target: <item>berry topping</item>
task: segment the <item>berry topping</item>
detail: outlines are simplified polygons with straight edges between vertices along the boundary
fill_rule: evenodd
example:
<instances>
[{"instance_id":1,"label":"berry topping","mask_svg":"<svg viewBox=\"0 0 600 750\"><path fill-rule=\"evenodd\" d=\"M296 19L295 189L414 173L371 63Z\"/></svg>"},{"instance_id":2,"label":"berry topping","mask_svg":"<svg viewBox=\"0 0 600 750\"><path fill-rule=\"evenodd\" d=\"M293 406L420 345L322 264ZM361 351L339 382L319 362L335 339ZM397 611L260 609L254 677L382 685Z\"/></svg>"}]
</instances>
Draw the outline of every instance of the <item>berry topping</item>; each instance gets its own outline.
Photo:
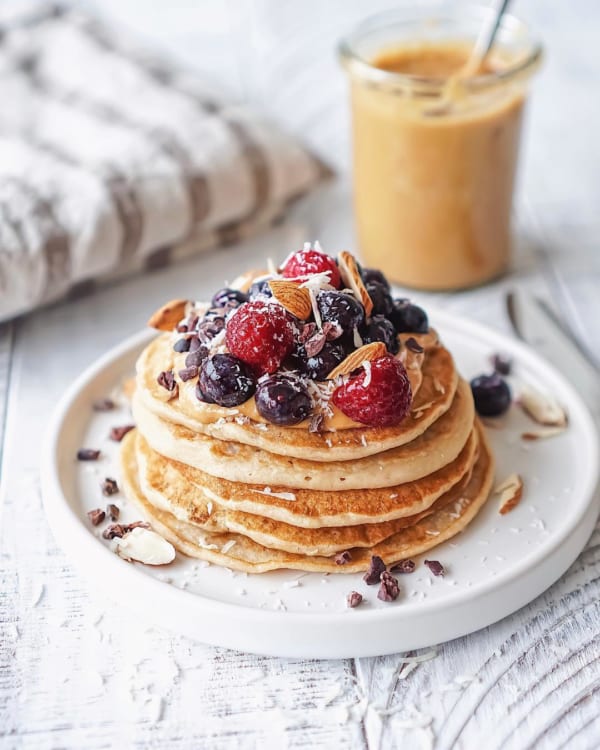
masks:
<instances>
[{"instance_id":1,"label":"berry topping","mask_svg":"<svg viewBox=\"0 0 600 750\"><path fill-rule=\"evenodd\" d=\"M398 333L404 332L423 333L428 333L428 320L427 315L423 309L411 303L406 299L396 299L393 303L393 309L389 316Z\"/></svg>"},{"instance_id":2,"label":"berry topping","mask_svg":"<svg viewBox=\"0 0 600 750\"><path fill-rule=\"evenodd\" d=\"M223 288L216 292L211 301L212 308L224 308L226 307L233 308L237 307L247 301L248 296L247 294L239 290L228 288Z\"/></svg>"},{"instance_id":3,"label":"berry topping","mask_svg":"<svg viewBox=\"0 0 600 750\"><path fill-rule=\"evenodd\" d=\"M330 322L341 327L344 331L349 332L361 325L364 321L365 317L364 309L360 303L351 295L343 293L331 291L321 291L317 297L317 305L323 322Z\"/></svg>"},{"instance_id":4,"label":"berry topping","mask_svg":"<svg viewBox=\"0 0 600 750\"><path fill-rule=\"evenodd\" d=\"M384 275L380 270L376 269L364 268L361 272L361 276L364 284L375 283L382 285L389 293L390 290L390 285L388 281Z\"/></svg>"},{"instance_id":5,"label":"berry topping","mask_svg":"<svg viewBox=\"0 0 600 750\"><path fill-rule=\"evenodd\" d=\"M374 427L385 427L399 424L409 412L412 398L411 385L402 362L389 355L372 361L357 374L352 376L333 392L332 401L345 415L357 422Z\"/></svg>"},{"instance_id":6,"label":"berry topping","mask_svg":"<svg viewBox=\"0 0 600 750\"><path fill-rule=\"evenodd\" d=\"M269 286L269 279L262 279L264 280L257 281L252 284L248 292L248 298L252 300L259 296L272 297L272 292Z\"/></svg>"},{"instance_id":7,"label":"berry topping","mask_svg":"<svg viewBox=\"0 0 600 750\"><path fill-rule=\"evenodd\" d=\"M388 319L381 315L376 315L359 331L364 344L380 341L384 343L389 352L394 355L398 353L400 346L394 326Z\"/></svg>"},{"instance_id":8,"label":"berry topping","mask_svg":"<svg viewBox=\"0 0 600 750\"><path fill-rule=\"evenodd\" d=\"M341 287L341 277L335 260L326 254L317 250L306 248L291 256L285 264L282 270L282 275L286 278L298 278L307 277L314 274L325 273L329 273L329 283L336 288Z\"/></svg>"},{"instance_id":9,"label":"berry topping","mask_svg":"<svg viewBox=\"0 0 600 750\"><path fill-rule=\"evenodd\" d=\"M256 380L253 372L246 364L236 357L230 354L216 354L204 361L200 373L196 393L199 400L209 403L213 403L226 407L234 407L246 401L254 394L256 387Z\"/></svg>"},{"instance_id":10,"label":"berry topping","mask_svg":"<svg viewBox=\"0 0 600 750\"><path fill-rule=\"evenodd\" d=\"M345 359L346 353L343 347L337 343L326 342L321 350L315 356L308 356L302 347L299 347L296 363L297 367L301 373L314 380L321 381L327 379L327 375L339 364Z\"/></svg>"},{"instance_id":11,"label":"berry topping","mask_svg":"<svg viewBox=\"0 0 600 750\"><path fill-rule=\"evenodd\" d=\"M511 403L512 398L510 389L508 385L498 373L494 373L490 375L481 375L472 379L470 384L473 395L476 411L482 416L492 417L501 415L507 411Z\"/></svg>"},{"instance_id":12,"label":"berry topping","mask_svg":"<svg viewBox=\"0 0 600 750\"><path fill-rule=\"evenodd\" d=\"M387 288L383 285L377 282L370 282L366 284L366 289L373 303L372 315L380 315L389 316L393 309L393 300Z\"/></svg>"},{"instance_id":13,"label":"berry topping","mask_svg":"<svg viewBox=\"0 0 600 750\"><path fill-rule=\"evenodd\" d=\"M255 399L258 412L267 420L277 425L291 425L299 423L309 416L312 406L312 402L307 389L298 379L287 375L278 374L269 377L264 381L260 383L256 391Z\"/></svg>"},{"instance_id":14,"label":"berry topping","mask_svg":"<svg viewBox=\"0 0 600 750\"><path fill-rule=\"evenodd\" d=\"M236 311L228 321L226 331L226 343L229 350L244 362L252 366L261 373L273 373L278 369L282 362L292 350L294 345L294 331L291 317L281 306L256 300L245 303Z\"/></svg>"}]
</instances>

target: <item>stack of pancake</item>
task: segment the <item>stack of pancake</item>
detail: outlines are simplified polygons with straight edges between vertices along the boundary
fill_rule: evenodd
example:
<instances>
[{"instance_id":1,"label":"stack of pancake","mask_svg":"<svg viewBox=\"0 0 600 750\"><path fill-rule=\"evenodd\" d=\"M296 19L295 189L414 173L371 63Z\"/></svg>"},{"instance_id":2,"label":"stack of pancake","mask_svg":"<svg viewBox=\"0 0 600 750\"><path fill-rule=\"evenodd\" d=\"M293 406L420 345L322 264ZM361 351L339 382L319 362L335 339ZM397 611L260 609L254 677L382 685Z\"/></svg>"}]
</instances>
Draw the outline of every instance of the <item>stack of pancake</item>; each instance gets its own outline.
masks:
<instances>
[{"instance_id":1,"label":"stack of pancake","mask_svg":"<svg viewBox=\"0 0 600 750\"><path fill-rule=\"evenodd\" d=\"M258 413L252 400L232 409L199 402L194 395L194 383L179 382L172 398L157 382L157 373L170 369L178 372L178 355L173 350L173 335L165 332L150 343L139 358L132 408L137 427L123 441L122 459L125 490L158 532L184 554L246 572L261 572L281 568L342 573L366 570L372 555L379 555L388 565L429 550L463 530L488 498L493 475L493 458L475 413L470 387L458 374L451 356L431 329L426 335L402 335L401 353L412 384L413 398L410 414L395 427L374 428L337 420L334 406L332 418L317 432L308 420L288 428L266 422Z\"/></svg>"}]
</instances>

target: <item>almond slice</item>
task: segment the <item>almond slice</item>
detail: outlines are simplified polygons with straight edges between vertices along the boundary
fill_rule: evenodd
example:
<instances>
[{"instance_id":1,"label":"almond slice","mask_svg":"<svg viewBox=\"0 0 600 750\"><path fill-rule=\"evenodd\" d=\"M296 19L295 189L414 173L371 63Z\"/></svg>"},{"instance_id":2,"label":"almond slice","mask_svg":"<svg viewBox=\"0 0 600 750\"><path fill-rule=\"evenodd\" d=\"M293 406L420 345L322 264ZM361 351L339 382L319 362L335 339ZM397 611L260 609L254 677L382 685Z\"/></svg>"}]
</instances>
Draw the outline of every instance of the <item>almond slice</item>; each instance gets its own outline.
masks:
<instances>
[{"instance_id":1,"label":"almond slice","mask_svg":"<svg viewBox=\"0 0 600 750\"><path fill-rule=\"evenodd\" d=\"M372 342L361 347L349 355L328 374L327 379L331 380L339 376L348 374L357 369L366 361L372 361L387 355L387 348L383 342Z\"/></svg>"},{"instance_id":2,"label":"almond slice","mask_svg":"<svg viewBox=\"0 0 600 750\"><path fill-rule=\"evenodd\" d=\"M366 289L359 272L357 263L353 255L347 251L343 251L338 254L338 265L341 277L346 287L352 290L365 309L366 317L370 317L373 307L373 303Z\"/></svg>"},{"instance_id":3,"label":"almond slice","mask_svg":"<svg viewBox=\"0 0 600 750\"><path fill-rule=\"evenodd\" d=\"M523 481L520 475L513 473L506 478L502 483L495 487L493 494L499 496L500 502L499 513L503 515L514 509L519 503L522 497L523 489Z\"/></svg>"},{"instance_id":4,"label":"almond slice","mask_svg":"<svg viewBox=\"0 0 600 750\"><path fill-rule=\"evenodd\" d=\"M553 427L546 427L536 430L524 432L520 435L522 440L531 441L550 438L561 434L565 431L565 427L561 426L557 426Z\"/></svg>"},{"instance_id":5,"label":"almond slice","mask_svg":"<svg viewBox=\"0 0 600 750\"><path fill-rule=\"evenodd\" d=\"M307 288L301 288L299 284L293 281L281 280L273 280L268 282L272 293L275 299L289 312L296 317L302 320L306 320L312 315L312 307L310 293Z\"/></svg>"},{"instance_id":6,"label":"almond slice","mask_svg":"<svg viewBox=\"0 0 600 750\"><path fill-rule=\"evenodd\" d=\"M162 307L155 311L148 321L147 325L158 330L165 331L172 331L176 326L185 316L188 301L181 299L175 299L166 303Z\"/></svg>"},{"instance_id":7,"label":"almond slice","mask_svg":"<svg viewBox=\"0 0 600 750\"><path fill-rule=\"evenodd\" d=\"M517 403L529 417L539 424L548 427L567 427L568 419L566 412L556 399L540 392L529 386L523 386L518 398Z\"/></svg>"}]
</instances>

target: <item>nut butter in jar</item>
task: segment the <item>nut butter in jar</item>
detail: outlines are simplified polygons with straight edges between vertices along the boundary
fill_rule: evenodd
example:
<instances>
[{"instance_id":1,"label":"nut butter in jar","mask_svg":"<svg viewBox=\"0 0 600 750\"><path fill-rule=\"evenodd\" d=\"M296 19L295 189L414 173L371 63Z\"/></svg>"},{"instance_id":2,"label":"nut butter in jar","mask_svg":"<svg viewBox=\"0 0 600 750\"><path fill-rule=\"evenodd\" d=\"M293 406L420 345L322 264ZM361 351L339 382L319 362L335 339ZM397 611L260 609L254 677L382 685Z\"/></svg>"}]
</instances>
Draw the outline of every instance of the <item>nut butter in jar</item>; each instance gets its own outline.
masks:
<instances>
[{"instance_id":1,"label":"nut butter in jar","mask_svg":"<svg viewBox=\"0 0 600 750\"><path fill-rule=\"evenodd\" d=\"M502 274L509 266L511 251L510 218L524 104L531 75L538 67L542 50L531 39L524 25L512 16L504 17L493 48L476 74L464 75L464 68L489 8L455 2L439 6L428 4L376 16L363 24L339 45L342 62L350 77L352 106L355 215L360 249L365 263L382 269L393 281L411 287L430 290L450 290L474 286Z\"/></svg>"}]
</instances>

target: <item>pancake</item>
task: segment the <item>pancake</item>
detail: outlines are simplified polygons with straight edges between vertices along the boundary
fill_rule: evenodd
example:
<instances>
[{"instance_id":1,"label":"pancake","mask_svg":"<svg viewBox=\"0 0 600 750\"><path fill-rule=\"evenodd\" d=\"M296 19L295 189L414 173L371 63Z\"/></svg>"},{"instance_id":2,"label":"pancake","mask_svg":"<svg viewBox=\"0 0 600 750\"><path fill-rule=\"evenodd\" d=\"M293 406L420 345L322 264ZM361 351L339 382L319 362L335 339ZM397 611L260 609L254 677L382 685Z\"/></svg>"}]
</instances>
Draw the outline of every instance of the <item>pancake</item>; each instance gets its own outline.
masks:
<instances>
[{"instance_id":1,"label":"pancake","mask_svg":"<svg viewBox=\"0 0 600 750\"><path fill-rule=\"evenodd\" d=\"M169 510L180 519L196 523L209 530L233 530L233 523L240 531L247 515L264 517L274 523L278 522L306 529L371 524L412 516L425 511L442 495L447 492L470 471L475 460L478 443L478 432L474 429L458 457L448 465L417 481L386 488L330 492L301 489L291 493L287 487L271 487L266 494L263 485L235 483L213 477L201 471L163 457L151 449L139 432L136 439L136 450L142 490L155 506Z\"/></svg>"},{"instance_id":2,"label":"pancake","mask_svg":"<svg viewBox=\"0 0 600 750\"><path fill-rule=\"evenodd\" d=\"M159 454L201 470L211 475L236 482L283 486L294 489L309 488L317 490L365 489L391 486L413 481L436 471L454 460L464 447L472 428L474 416L473 400L469 384L461 380L450 408L422 434L410 443L378 454L351 461L331 461L327 462L292 458L270 453L257 447L219 440L162 420L146 408L137 394L133 398L132 407L135 423L150 446Z\"/></svg>"},{"instance_id":3,"label":"pancake","mask_svg":"<svg viewBox=\"0 0 600 750\"><path fill-rule=\"evenodd\" d=\"M440 345L434 345L427 349L423 360L420 385L414 397L410 414L398 426L379 428L358 426L319 433L310 432L306 422L290 427L280 427L261 419L251 401L243 406L253 418L241 413L240 409L228 409L199 402L195 395L195 379L179 385L179 396L165 402L166 391L156 383L156 375L173 363L172 339L168 334L157 338L144 350L137 363L137 396L147 409L166 421L185 427L196 433L260 448L275 454L324 462L350 460L377 454L413 441L450 408L457 387L458 377L451 354ZM203 422L201 416L214 421Z\"/></svg>"},{"instance_id":4,"label":"pancake","mask_svg":"<svg viewBox=\"0 0 600 750\"><path fill-rule=\"evenodd\" d=\"M422 519L413 525L401 530L379 543L367 548L351 548L350 561L342 566L336 564L334 557L298 554L272 549L258 543L244 535L227 532L215 533L200 530L197 526L177 519L172 513L158 509L147 500L140 487L134 435L128 435L123 442L121 454L123 484L128 497L137 505L144 517L150 521L154 529L184 554L237 570L256 573L283 568L320 572L350 573L365 571L373 554L381 556L388 565L429 550L463 530L485 502L489 494L494 472L494 463L485 435L480 433L480 451L469 480L456 495L456 499Z\"/></svg>"},{"instance_id":5,"label":"pancake","mask_svg":"<svg viewBox=\"0 0 600 750\"><path fill-rule=\"evenodd\" d=\"M473 452L471 464L466 472L447 492L442 494L416 513L388 521L335 527L306 528L275 521L271 517L226 509L212 503L208 509L206 499L199 498L196 486L185 479L174 463L142 447L139 435L136 447L136 457L140 487L144 495L156 508L170 512L179 520L185 521L205 530L217 532L227 531L242 534L267 547L297 554L329 556L352 547L371 547L459 498L470 477L472 466L477 454ZM474 433L473 443L477 444L477 432ZM313 496L320 494L312 492Z\"/></svg>"}]
</instances>

